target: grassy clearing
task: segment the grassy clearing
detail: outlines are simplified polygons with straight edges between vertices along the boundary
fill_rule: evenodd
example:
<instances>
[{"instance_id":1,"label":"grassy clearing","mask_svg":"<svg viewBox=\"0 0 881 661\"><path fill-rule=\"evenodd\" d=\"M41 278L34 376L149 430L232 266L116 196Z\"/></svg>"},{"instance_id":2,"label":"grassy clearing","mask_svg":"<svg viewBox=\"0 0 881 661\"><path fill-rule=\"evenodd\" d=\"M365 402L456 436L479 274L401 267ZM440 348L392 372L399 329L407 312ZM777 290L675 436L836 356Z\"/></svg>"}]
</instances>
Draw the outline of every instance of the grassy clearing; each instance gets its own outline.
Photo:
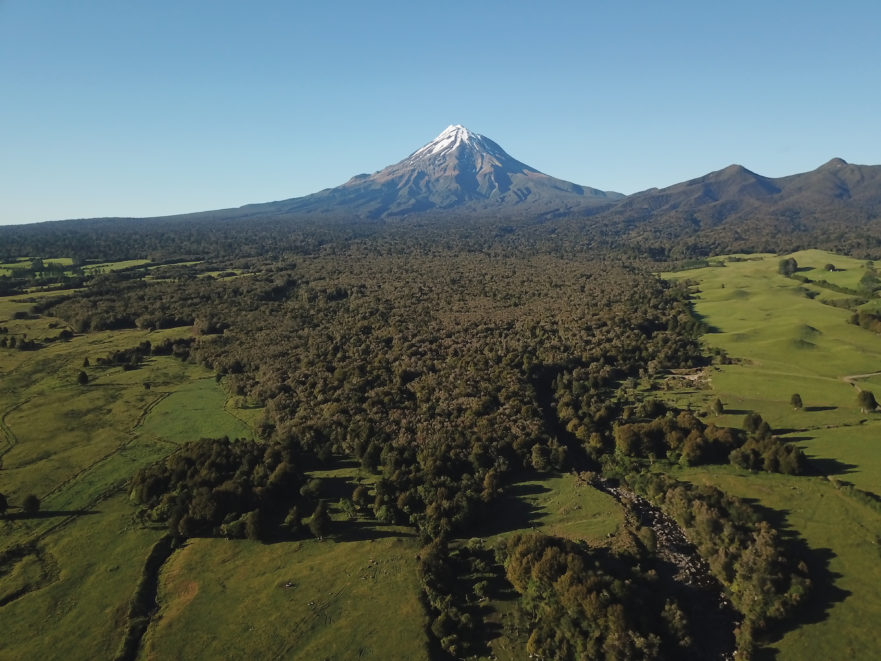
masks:
<instances>
[{"instance_id":1,"label":"grassy clearing","mask_svg":"<svg viewBox=\"0 0 881 661\"><path fill-rule=\"evenodd\" d=\"M708 346L722 348L741 364L713 366L708 372L710 388L670 394L700 407L719 396L727 412L706 420L739 427L747 412L757 411L787 439L797 442L808 454L816 470L878 494L881 481L881 415L861 413L856 404L857 387L873 389L881 395L881 380L877 376L847 380L843 377L881 371L881 337L847 323L851 312L822 304L829 291L778 275L779 256L765 255L749 262L723 260L726 266L669 274L670 278L686 278L699 283L695 310L714 330L703 337ZM881 600L875 588L881 581L879 558L881 513L824 478L747 473L727 466L694 468L679 472L679 477L695 482L713 484L730 493L750 499L781 514L778 525L803 537L813 552L813 561L820 569L817 596L805 613L805 623L773 644L779 659L830 658L877 659L881 653L881 632L865 623L881 622ZM864 262L812 249L793 254L800 267L799 273L815 280L823 279L842 287L855 288L864 271ZM793 392L801 394L805 408L797 411L788 403ZM837 271L825 271L825 264L833 264Z\"/></svg>"},{"instance_id":2,"label":"grassy clearing","mask_svg":"<svg viewBox=\"0 0 881 661\"><path fill-rule=\"evenodd\" d=\"M493 528L488 531L488 539L492 545L496 539L515 533L535 529L543 533L596 544L604 543L608 535L613 534L624 522L623 511L612 497L589 486L581 484L573 474L553 474L542 478L519 482L509 487L504 497L494 507L496 511L487 519L493 522Z\"/></svg>"},{"instance_id":3,"label":"grassy clearing","mask_svg":"<svg viewBox=\"0 0 881 661\"><path fill-rule=\"evenodd\" d=\"M392 537L365 541L309 541L268 544L210 539L192 540L167 563L162 572L159 597L162 607L146 637L142 658L213 658L236 659L273 658L325 659L428 659L415 559L418 549L413 539Z\"/></svg>"},{"instance_id":4,"label":"grassy clearing","mask_svg":"<svg viewBox=\"0 0 881 661\"><path fill-rule=\"evenodd\" d=\"M226 409L227 396L217 384L213 377L206 377L186 384L178 388L156 404L145 418L138 431L141 436L152 437L177 443L204 438L217 438L225 436L232 438L253 438L253 432L245 423Z\"/></svg>"},{"instance_id":5,"label":"grassy clearing","mask_svg":"<svg viewBox=\"0 0 881 661\"><path fill-rule=\"evenodd\" d=\"M135 260L127 260L115 262L108 262L93 264L88 264L83 266L84 273L91 274L121 270L151 264L151 260L143 259L137 259Z\"/></svg>"},{"instance_id":6,"label":"grassy clearing","mask_svg":"<svg viewBox=\"0 0 881 661\"><path fill-rule=\"evenodd\" d=\"M148 334L142 331L125 331L79 336L68 342L57 342L35 351L0 350L0 369L5 373L0 388L0 413L7 439L7 446L3 453L3 489L14 503L26 493L35 493L42 498L50 496L57 487L133 440L132 432L144 411L163 397L193 379L207 376L207 370L166 357L151 358L142 369L126 372L119 368L83 367L83 358L90 357L93 365L97 358L119 349L135 346L144 339L159 340L181 334L181 329ZM89 377L89 385L77 385L77 375L82 369ZM155 385L149 391L144 388L144 380Z\"/></svg>"}]
</instances>

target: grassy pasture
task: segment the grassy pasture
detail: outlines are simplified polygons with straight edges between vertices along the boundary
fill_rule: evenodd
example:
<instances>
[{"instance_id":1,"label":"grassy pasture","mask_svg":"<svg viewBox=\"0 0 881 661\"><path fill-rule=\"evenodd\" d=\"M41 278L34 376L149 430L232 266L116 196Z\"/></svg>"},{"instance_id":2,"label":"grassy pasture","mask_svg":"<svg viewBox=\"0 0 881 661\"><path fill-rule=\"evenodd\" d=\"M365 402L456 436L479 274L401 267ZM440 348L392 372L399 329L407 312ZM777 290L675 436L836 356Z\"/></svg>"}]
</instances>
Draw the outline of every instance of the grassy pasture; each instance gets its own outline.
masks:
<instances>
[{"instance_id":1,"label":"grassy pasture","mask_svg":"<svg viewBox=\"0 0 881 661\"><path fill-rule=\"evenodd\" d=\"M132 509L126 495L118 494L103 501L91 513L73 518L68 524L41 539L39 546L41 558L30 554L11 568L11 574L0 576L0 599L14 589L25 587L30 591L4 605L0 611L3 634L0 638L0 659L113 659L121 639L128 605L149 549L160 533L131 526Z\"/></svg>"},{"instance_id":2,"label":"grassy pasture","mask_svg":"<svg viewBox=\"0 0 881 661\"><path fill-rule=\"evenodd\" d=\"M143 259L137 259L133 260L127 260L115 262L108 262L83 265L83 271L88 274L92 274L102 272L108 272L126 269L151 264L151 260Z\"/></svg>"},{"instance_id":3,"label":"grassy pasture","mask_svg":"<svg viewBox=\"0 0 881 661\"><path fill-rule=\"evenodd\" d=\"M151 332L134 330L94 333L48 344L37 350L0 349L0 489L10 501L10 516L0 522L0 553L26 543L34 546L12 555L0 568L0 616L4 635L0 639L0 659L52 658L55 652L70 658L113 658L121 639L128 606L148 551L161 532L132 525L133 509L123 486L136 469L169 453L178 442L203 435L250 436L250 429L226 408L227 398L208 370L167 356L151 357L137 370L97 366L97 359L116 350L133 347L148 338L152 343L188 334L188 327ZM64 322L49 318L9 319L17 310L27 311L31 304L0 297L0 324L21 323L22 332L34 338L50 326L59 333ZM41 497L40 514L24 518L18 507L28 492ZM177 405L177 420L173 425L162 419L160 406L168 400ZM80 369L90 377L87 386L76 383ZM83 368L83 358L89 358L91 365Z\"/></svg>"},{"instance_id":4,"label":"grassy pasture","mask_svg":"<svg viewBox=\"0 0 881 661\"><path fill-rule=\"evenodd\" d=\"M846 380L845 377L881 372L881 337L849 323L850 312L805 297L803 284L777 273L778 256L765 256L759 261L727 263L725 267L699 269L671 275L699 282L695 310L714 329L702 338L711 347L720 347L741 364L713 366L708 373L711 389L698 394L703 401L719 396L727 411L714 422L739 426L747 412L758 411L774 428L800 443L808 454L817 458L824 472L836 473L834 461L843 465L837 468L848 471L844 478L868 490L879 490L877 476L881 467L881 447L875 439L881 439L881 413L862 414L856 402L857 387L873 390L881 397L881 375ZM848 270L862 268L861 262L821 251L802 251L793 255L798 262L822 268L827 262ZM797 411L788 404L793 393L800 393L805 408Z\"/></svg>"},{"instance_id":5,"label":"grassy pasture","mask_svg":"<svg viewBox=\"0 0 881 661\"><path fill-rule=\"evenodd\" d=\"M313 540L267 544L197 538L173 555L162 571L159 597L162 608L146 635L142 659L186 658L413 659L429 659L425 645L424 618L416 572L417 543L410 538L386 537L371 540L338 542Z\"/></svg>"},{"instance_id":6,"label":"grassy pasture","mask_svg":"<svg viewBox=\"0 0 881 661\"><path fill-rule=\"evenodd\" d=\"M811 550L813 561L822 568L818 575L825 580L815 588L816 596L807 606L803 614L808 623L786 633L770 647L776 650L779 661L789 660L845 658L868 661L878 658L881 647L881 629L871 625L881 622L881 595L876 588L881 582L879 534L881 530L881 512L858 501L837 489L827 479L816 477L796 477L761 473L753 474L727 467L700 467L683 470L676 476L697 483L712 484L733 495L757 500L759 504L782 513L782 521L776 522L784 530L795 531L804 538Z\"/></svg>"},{"instance_id":7,"label":"grassy pasture","mask_svg":"<svg viewBox=\"0 0 881 661\"><path fill-rule=\"evenodd\" d=\"M138 430L140 436L157 438L178 443L199 438L216 438L224 436L231 438L253 438L253 432L245 423L226 409L227 395L218 386L213 377L205 377L185 384L170 393L153 407Z\"/></svg>"},{"instance_id":8,"label":"grassy pasture","mask_svg":"<svg viewBox=\"0 0 881 661\"><path fill-rule=\"evenodd\" d=\"M723 425L740 426L746 413L756 411L786 438L797 442L810 457L815 470L877 494L881 484L881 413L862 414L856 403L857 386L881 393L881 377L844 378L881 371L881 337L848 323L851 312L822 304L825 290L777 274L780 256L764 255L750 261L721 260L725 265L667 275L672 278L685 278L697 282L696 311L713 329L703 338L707 345L723 349L740 364L714 366L708 370L709 389L679 393L679 397L701 406L719 396L727 412L706 419ZM748 473L729 466L691 468L679 472L679 477L699 483L709 483L780 513L778 525L803 537L811 549L822 580L799 628L786 632L772 646L777 659L833 658L876 659L881 653L881 632L869 623L881 622L879 546L881 542L881 512L842 490L827 478ZM864 262L812 249L793 254L803 275L854 288L864 272ZM788 403L793 392L801 395L805 408L797 411ZM840 270L830 273L823 269L828 262ZM812 299L807 292L821 292Z\"/></svg>"}]
</instances>

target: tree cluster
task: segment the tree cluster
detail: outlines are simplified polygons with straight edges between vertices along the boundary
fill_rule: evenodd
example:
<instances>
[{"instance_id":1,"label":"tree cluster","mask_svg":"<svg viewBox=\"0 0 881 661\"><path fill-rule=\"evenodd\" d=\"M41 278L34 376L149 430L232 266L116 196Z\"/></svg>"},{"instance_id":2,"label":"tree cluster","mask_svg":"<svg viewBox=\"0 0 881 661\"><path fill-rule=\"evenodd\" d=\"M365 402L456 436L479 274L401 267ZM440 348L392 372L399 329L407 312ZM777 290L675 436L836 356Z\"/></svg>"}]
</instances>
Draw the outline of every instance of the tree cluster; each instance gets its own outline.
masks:
<instances>
[{"instance_id":1,"label":"tree cluster","mask_svg":"<svg viewBox=\"0 0 881 661\"><path fill-rule=\"evenodd\" d=\"M519 614L528 631L526 650L531 657L556 660L611 659L622 660L681 658L691 643L690 624L673 596L666 596L657 584L657 575L641 571L631 558L610 556L607 551L590 549L585 545L550 536L531 534L510 536L499 548L498 555L504 566L507 579L520 595Z\"/></svg>"},{"instance_id":2,"label":"tree cluster","mask_svg":"<svg viewBox=\"0 0 881 661\"><path fill-rule=\"evenodd\" d=\"M297 467L294 453L283 446L239 439L232 441L224 439L205 439L186 443L170 456L137 472L131 480L131 499L142 507L142 517L147 520L165 523L175 537L211 536L244 537L259 539L279 534L280 525L292 508L299 506L300 510L312 499L302 497L300 492L306 481Z\"/></svg>"},{"instance_id":3,"label":"tree cluster","mask_svg":"<svg viewBox=\"0 0 881 661\"><path fill-rule=\"evenodd\" d=\"M728 593L733 604L743 614L743 621L737 633L739 653L746 657L752 653L758 636L771 622L786 619L804 600L812 587L807 564L767 521L746 501L730 496L713 486L695 486L664 475L645 472L628 476L628 483L678 522Z\"/></svg>"}]
</instances>

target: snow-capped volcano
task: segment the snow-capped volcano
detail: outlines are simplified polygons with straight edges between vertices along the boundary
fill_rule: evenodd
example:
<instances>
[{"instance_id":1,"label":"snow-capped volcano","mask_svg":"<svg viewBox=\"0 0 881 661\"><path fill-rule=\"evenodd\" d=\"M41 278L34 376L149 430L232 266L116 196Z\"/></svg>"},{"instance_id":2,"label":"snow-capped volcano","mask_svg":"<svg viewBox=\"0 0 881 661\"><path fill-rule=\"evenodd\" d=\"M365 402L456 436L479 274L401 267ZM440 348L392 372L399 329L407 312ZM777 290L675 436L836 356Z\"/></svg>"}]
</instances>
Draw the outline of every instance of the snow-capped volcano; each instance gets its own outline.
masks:
<instances>
[{"instance_id":1,"label":"snow-capped volcano","mask_svg":"<svg viewBox=\"0 0 881 661\"><path fill-rule=\"evenodd\" d=\"M503 213L515 210L537 215L566 212L608 205L624 196L574 184L548 176L508 155L497 143L460 125L451 125L430 142L399 162L370 175L357 175L341 186L303 197L275 203L284 212L325 213L344 213L375 218L444 210L487 213Z\"/></svg>"},{"instance_id":2,"label":"snow-capped volcano","mask_svg":"<svg viewBox=\"0 0 881 661\"><path fill-rule=\"evenodd\" d=\"M433 157L442 157L460 146L465 146L475 150L501 158L509 157L497 144L481 135L472 132L460 125L451 125L432 141L419 149L408 157L403 163L415 162L421 159Z\"/></svg>"}]
</instances>

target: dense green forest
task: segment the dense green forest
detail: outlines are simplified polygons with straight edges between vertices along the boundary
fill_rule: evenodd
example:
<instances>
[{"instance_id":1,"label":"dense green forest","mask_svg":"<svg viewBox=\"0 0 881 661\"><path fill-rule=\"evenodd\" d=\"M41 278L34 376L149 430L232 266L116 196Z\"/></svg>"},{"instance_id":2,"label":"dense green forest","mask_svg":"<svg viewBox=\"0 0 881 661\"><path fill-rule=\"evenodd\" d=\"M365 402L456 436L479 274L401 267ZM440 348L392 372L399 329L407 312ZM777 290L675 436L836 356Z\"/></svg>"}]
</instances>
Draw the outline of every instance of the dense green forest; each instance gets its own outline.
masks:
<instances>
[{"instance_id":1,"label":"dense green forest","mask_svg":"<svg viewBox=\"0 0 881 661\"><path fill-rule=\"evenodd\" d=\"M421 546L418 569L430 645L439 658L487 655L486 603L504 593L516 601L516 635L528 653L547 659L707 658L701 616L689 603L689 592L671 590L660 545L649 528L634 522L601 546L522 530L491 548L466 542L493 529L514 485L526 478L553 473L590 474L589 483L635 498L676 522L707 566L705 590L728 596L728 635L715 643L713 656L751 658L770 626L795 626L815 579L800 555L801 540L778 534L760 509L717 489L697 488L664 475L664 467L730 463L735 469L797 475L815 472L802 451L754 416L735 429L704 420L707 413L663 399L670 374L703 368L728 357L709 353L699 341L708 326L693 313L689 284L663 282L645 254L667 260L711 253L674 241L633 259L634 246L614 249L598 235L569 241L576 230L564 220L553 233L541 225L428 228L336 225L289 227L278 221L242 226L158 224L143 230L133 221L119 225L61 225L8 233L4 260L32 260L0 278L2 293L31 303L23 318L45 316L63 321L61 332L41 339L1 328L0 352L38 351L75 335L134 329L151 332L188 326L187 337L143 342L91 358L92 368L138 370L150 357L169 356L208 368L228 394L258 413L255 440L193 439L131 474L127 487L136 524L166 529L177 546L197 537L248 538L270 543L340 536L345 525L327 516L329 497L350 517L410 528ZM339 492L307 472L355 464L371 480ZM113 270L90 268L98 260L149 259ZM68 266L53 266L35 257L72 256ZM866 312L853 322L870 328L874 320Z\"/></svg>"}]
</instances>

